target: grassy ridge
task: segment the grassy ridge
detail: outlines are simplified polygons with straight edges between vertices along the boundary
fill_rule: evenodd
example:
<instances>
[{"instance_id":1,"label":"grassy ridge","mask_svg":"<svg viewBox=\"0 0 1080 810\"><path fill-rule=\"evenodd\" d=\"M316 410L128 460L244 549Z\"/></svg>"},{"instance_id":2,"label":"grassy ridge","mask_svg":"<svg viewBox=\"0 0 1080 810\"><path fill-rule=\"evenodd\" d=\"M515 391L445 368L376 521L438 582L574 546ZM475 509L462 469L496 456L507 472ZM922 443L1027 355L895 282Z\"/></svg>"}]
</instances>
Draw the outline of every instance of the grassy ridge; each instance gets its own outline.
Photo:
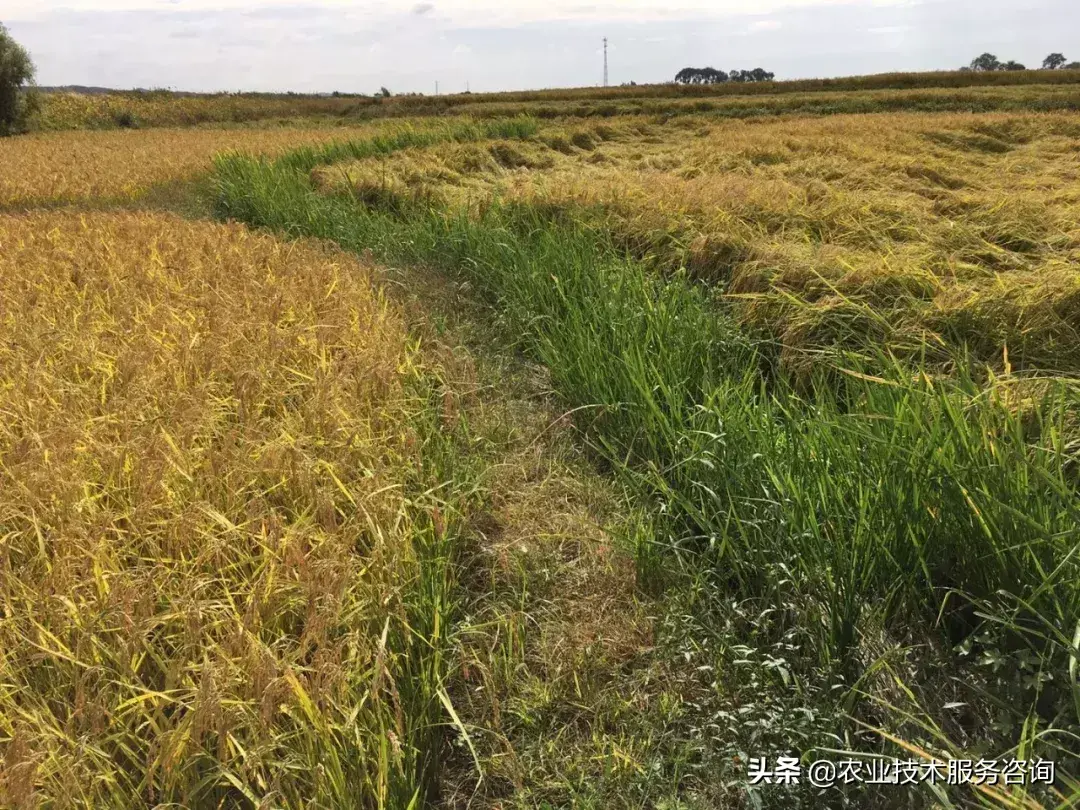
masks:
<instances>
[{"instance_id":1,"label":"grassy ridge","mask_svg":"<svg viewBox=\"0 0 1080 810\"><path fill-rule=\"evenodd\" d=\"M277 160L275 165L286 170L310 171L317 167L342 162L386 155L409 148L421 148L443 143L465 143L488 139L525 139L536 134L538 127L534 121L526 117L480 122L465 121L429 128L407 128L369 139L355 140L335 140L322 145L301 147L287 153Z\"/></svg>"},{"instance_id":2,"label":"grassy ridge","mask_svg":"<svg viewBox=\"0 0 1080 810\"><path fill-rule=\"evenodd\" d=\"M775 375L764 382L761 355L703 290L679 278L662 281L571 222L557 225L527 209L494 207L479 219L420 210L400 216L313 192L306 176L280 165L232 155L216 164L217 195L221 213L296 236L317 236L394 261L425 261L463 274L488 295L529 349L550 368L555 386L568 403L585 409L579 423L588 441L664 519L668 533L640 546L639 569L643 584L658 583L679 559L701 578L703 614L731 596L783 608L772 633L802 628L811 638L791 667L809 693L825 693L829 683L843 683L846 705L886 700L871 677L885 662L903 660L913 707L933 720L905 730L936 752L958 745L1000 752L1015 745L1057 755L1063 769L1075 768L1061 733L1080 726L1080 689L1073 678L1080 613L1080 540L1075 475L1077 390L1069 382L1048 380L1034 388L1016 377L979 385L962 372L942 380L882 357L871 367L851 366L843 376L818 377L802 396ZM961 641L985 658L1010 663L971 685L951 681L946 691L937 669L905 649L914 637L939 649ZM959 693L973 706L967 718L953 723L943 702ZM1017 719L1015 726L990 725L991 707Z\"/></svg>"},{"instance_id":3,"label":"grassy ridge","mask_svg":"<svg viewBox=\"0 0 1080 810\"><path fill-rule=\"evenodd\" d=\"M12 170L0 175L0 209L20 210L73 203L101 206L130 204L208 172L214 154L238 150L270 156L288 154L289 165L300 168L381 155L409 147L429 146L449 140L461 143L491 138L527 138L536 132L536 125L527 119L477 122L448 119L433 121L380 121L347 128L290 127L252 130L233 129L163 130L63 133L46 133L0 140L0 162Z\"/></svg>"}]
</instances>

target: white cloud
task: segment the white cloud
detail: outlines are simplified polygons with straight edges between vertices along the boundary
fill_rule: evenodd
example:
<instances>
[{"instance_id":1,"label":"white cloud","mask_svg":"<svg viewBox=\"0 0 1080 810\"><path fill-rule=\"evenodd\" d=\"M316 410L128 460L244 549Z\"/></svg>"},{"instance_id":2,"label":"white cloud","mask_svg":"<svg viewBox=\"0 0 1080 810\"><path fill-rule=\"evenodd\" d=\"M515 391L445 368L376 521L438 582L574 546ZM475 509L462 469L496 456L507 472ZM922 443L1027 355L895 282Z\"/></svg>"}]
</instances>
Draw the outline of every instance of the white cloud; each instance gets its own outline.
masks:
<instances>
[{"instance_id":1,"label":"white cloud","mask_svg":"<svg viewBox=\"0 0 1080 810\"><path fill-rule=\"evenodd\" d=\"M12 20L32 20L60 12L97 12L138 10L164 12L205 12L231 10L269 11L275 8L309 8L314 11L327 9L379 14L410 13L449 18L456 24L491 25L566 20L595 21L604 20L628 22L683 19L689 17L721 17L734 14L765 13L775 10L866 2L866 0L680 0L666 5L662 0L626 0L589 3L579 0L518 0L508 3L503 0L443 0L436 5L408 0L379 0L375 2L360 3L350 0L5 0L5 18ZM910 0L871 0L875 5L900 4Z\"/></svg>"},{"instance_id":2,"label":"white cloud","mask_svg":"<svg viewBox=\"0 0 1080 810\"><path fill-rule=\"evenodd\" d=\"M83 84L113 87L176 87L192 90L376 90L384 84L395 92L430 91L437 79L444 92L472 85L473 91L585 85L602 82L601 38L609 37L612 81L665 81L685 65L762 66L783 78L942 68L963 64L985 49L1031 64L1052 50L1062 50L1061 20L1069 18L1076 0L1036 0L1020 9L1013 0L981 0L979 17L970 16L971 0L669 0L622 0L369 0L0 0L4 22L32 53L43 85Z\"/></svg>"}]
</instances>

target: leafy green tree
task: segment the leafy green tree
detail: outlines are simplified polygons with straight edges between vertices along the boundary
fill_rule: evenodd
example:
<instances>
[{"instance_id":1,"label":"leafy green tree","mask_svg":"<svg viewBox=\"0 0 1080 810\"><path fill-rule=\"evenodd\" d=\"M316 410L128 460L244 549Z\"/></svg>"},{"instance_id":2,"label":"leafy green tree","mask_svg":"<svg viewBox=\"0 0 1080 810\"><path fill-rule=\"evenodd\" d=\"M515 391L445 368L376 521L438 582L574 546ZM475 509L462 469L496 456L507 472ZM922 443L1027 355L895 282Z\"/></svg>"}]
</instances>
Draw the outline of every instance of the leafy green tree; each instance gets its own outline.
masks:
<instances>
[{"instance_id":1,"label":"leafy green tree","mask_svg":"<svg viewBox=\"0 0 1080 810\"><path fill-rule=\"evenodd\" d=\"M378 95L384 98L390 98L392 95L391 91L385 87L381 87Z\"/></svg>"},{"instance_id":2,"label":"leafy green tree","mask_svg":"<svg viewBox=\"0 0 1080 810\"><path fill-rule=\"evenodd\" d=\"M675 78L675 82L681 84L719 84L729 82L749 82L770 81L774 79L774 74L761 68L756 68L752 71L742 70L734 70L730 73L710 67L698 68L687 67L679 71Z\"/></svg>"},{"instance_id":3,"label":"leafy green tree","mask_svg":"<svg viewBox=\"0 0 1080 810\"><path fill-rule=\"evenodd\" d=\"M1080 70L1080 61L1075 61L1064 65L1062 69L1075 70Z\"/></svg>"},{"instance_id":4,"label":"leafy green tree","mask_svg":"<svg viewBox=\"0 0 1080 810\"><path fill-rule=\"evenodd\" d=\"M1066 59L1064 55L1060 53L1052 53L1043 60L1042 69L1051 70L1061 69L1066 63Z\"/></svg>"},{"instance_id":5,"label":"leafy green tree","mask_svg":"<svg viewBox=\"0 0 1080 810\"><path fill-rule=\"evenodd\" d=\"M23 87L32 84L35 72L34 66L28 52L12 38L5 27L0 22L0 135L7 135L24 130L26 126L26 120L31 108L31 101Z\"/></svg>"},{"instance_id":6,"label":"leafy green tree","mask_svg":"<svg viewBox=\"0 0 1080 810\"><path fill-rule=\"evenodd\" d=\"M972 61L970 67L975 71L994 71L1002 69L1002 65L996 56L990 53L984 53Z\"/></svg>"},{"instance_id":7,"label":"leafy green tree","mask_svg":"<svg viewBox=\"0 0 1080 810\"><path fill-rule=\"evenodd\" d=\"M1001 70L1012 71L1021 71L1026 70L1026 67L1022 64L1012 60L1011 60L1000 67Z\"/></svg>"}]
</instances>

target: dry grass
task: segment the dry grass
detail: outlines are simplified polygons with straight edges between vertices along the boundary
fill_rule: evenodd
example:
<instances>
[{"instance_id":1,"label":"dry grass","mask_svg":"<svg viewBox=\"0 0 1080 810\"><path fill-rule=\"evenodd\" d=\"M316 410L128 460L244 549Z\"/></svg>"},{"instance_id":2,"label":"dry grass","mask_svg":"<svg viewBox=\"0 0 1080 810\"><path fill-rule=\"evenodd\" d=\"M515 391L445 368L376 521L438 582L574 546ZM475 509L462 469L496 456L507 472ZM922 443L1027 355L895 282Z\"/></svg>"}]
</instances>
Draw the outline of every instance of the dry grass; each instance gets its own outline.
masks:
<instances>
[{"instance_id":1,"label":"dry grass","mask_svg":"<svg viewBox=\"0 0 1080 810\"><path fill-rule=\"evenodd\" d=\"M363 795L381 807L397 775L415 780L403 723L398 663L386 645L405 609L401 600L417 569L404 485L420 452L408 421L410 401L404 381L409 358L403 324L371 288L369 269L346 255L314 243L283 244L239 226L195 223L160 215L49 213L0 217L0 735L0 806L131 806L173 801L189 807L267 801L274 806L335 806Z\"/></svg>"},{"instance_id":2,"label":"dry grass","mask_svg":"<svg viewBox=\"0 0 1080 810\"><path fill-rule=\"evenodd\" d=\"M723 285L746 323L778 339L790 364L806 362L804 350L872 343L944 357L948 347L962 342L985 359L1000 359L1006 346L1015 366L1080 369L1078 322L1080 238L1080 122L1067 115L938 115L894 114L748 123L685 118L663 125L632 119L546 131L533 143L410 150L383 160L319 169L316 178L323 187L349 187L369 203L430 201L455 206L481 206L495 196L596 221L627 249L669 271L684 265L693 276Z\"/></svg>"},{"instance_id":3,"label":"dry grass","mask_svg":"<svg viewBox=\"0 0 1080 810\"><path fill-rule=\"evenodd\" d=\"M373 126L352 128L212 129L44 133L0 140L0 206L14 207L82 201L121 201L136 198L156 185L191 178L208 170L213 156L221 151L240 150L269 154L277 154L304 144L314 144L373 134L377 129Z\"/></svg>"}]
</instances>

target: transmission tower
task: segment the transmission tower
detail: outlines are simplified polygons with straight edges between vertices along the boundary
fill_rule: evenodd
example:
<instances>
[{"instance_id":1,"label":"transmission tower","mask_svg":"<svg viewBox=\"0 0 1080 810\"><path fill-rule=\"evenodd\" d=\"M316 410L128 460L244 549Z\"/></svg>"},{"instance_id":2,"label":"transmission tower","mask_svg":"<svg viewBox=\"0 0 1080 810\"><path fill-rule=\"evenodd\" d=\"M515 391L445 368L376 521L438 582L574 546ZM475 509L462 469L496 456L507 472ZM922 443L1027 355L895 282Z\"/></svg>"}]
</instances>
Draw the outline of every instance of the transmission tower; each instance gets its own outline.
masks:
<instances>
[{"instance_id":1,"label":"transmission tower","mask_svg":"<svg viewBox=\"0 0 1080 810\"><path fill-rule=\"evenodd\" d=\"M606 36L603 41L604 47L604 72L603 85L606 89L609 85L608 56L608 40Z\"/></svg>"}]
</instances>

